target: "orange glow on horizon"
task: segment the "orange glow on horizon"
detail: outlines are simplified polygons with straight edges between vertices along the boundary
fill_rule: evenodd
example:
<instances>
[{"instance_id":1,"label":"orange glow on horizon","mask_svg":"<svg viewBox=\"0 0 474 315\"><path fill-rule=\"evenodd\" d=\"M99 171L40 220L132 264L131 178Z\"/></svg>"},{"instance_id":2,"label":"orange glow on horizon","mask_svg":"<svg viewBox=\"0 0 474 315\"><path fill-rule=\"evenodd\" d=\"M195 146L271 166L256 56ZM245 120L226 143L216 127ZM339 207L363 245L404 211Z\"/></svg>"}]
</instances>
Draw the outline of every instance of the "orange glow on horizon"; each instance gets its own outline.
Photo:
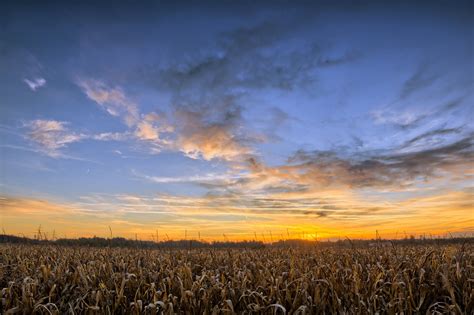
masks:
<instances>
[{"instance_id":1,"label":"orange glow on horizon","mask_svg":"<svg viewBox=\"0 0 474 315\"><path fill-rule=\"evenodd\" d=\"M271 220L259 221L262 217L254 213L235 223L232 214L208 210L205 217L194 217L194 211L180 214L181 220L174 219L149 222L140 216L129 218L126 215L121 219L106 213L95 213L89 209L83 209L74 204L61 204L43 200L6 197L1 198L1 224L6 234L34 237L41 225L41 231L51 238L53 234L58 238L66 237L70 238L98 236L103 237L110 237L109 225L113 235L132 239L136 237L142 240L178 240L189 239L207 241L231 241L256 240L268 243L274 241L290 239L317 240L322 241L348 238L361 239L374 239L377 230L381 238L399 239L413 235L417 237L424 235L431 237L447 236L451 233L467 235L473 235L474 220L469 206L470 194L453 192L446 194L402 202L396 207L407 207L416 208L418 212L403 216L391 216L384 217L383 212L377 216L361 216L356 222L350 217L345 219L319 218L286 215L270 216ZM214 221L225 218L229 217L228 221ZM386 212L394 211L390 206ZM423 219L430 217L429 222Z\"/></svg>"}]
</instances>

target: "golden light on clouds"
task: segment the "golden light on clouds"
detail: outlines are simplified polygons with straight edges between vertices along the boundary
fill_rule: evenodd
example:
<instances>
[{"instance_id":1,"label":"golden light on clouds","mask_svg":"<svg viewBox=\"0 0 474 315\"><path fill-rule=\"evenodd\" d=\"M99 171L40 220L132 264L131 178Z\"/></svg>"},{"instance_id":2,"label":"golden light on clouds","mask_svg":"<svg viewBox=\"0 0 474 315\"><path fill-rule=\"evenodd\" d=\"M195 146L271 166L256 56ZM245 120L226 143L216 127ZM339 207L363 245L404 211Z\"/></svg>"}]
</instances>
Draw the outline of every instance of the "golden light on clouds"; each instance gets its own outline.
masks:
<instances>
[{"instance_id":1,"label":"golden light on clouds","mask_svg":"<svg viewBox=\"0 0 474 315\"><path fill-rule=\"evenodd\" d=\"M442 235L449 233L472 233L474 225L472 190L450 192L431 196L412 198L395 202L369 202L359 199L344 191L334 191L323 200L320 196L304 194L298 198L297 193L292 193L290 198L284 199L276 197L262 200L257 198L249 199L248 204L242 206L231 197L205 197L201 198L166 196L147 197L128 195L109 196L105 195L82 198L86 201L71 203L60 203L44 200L4 196L0 199L2 227L7 225L9 233L31 236L35 234L40 224L51 236L54 229L56 236L76 237L81 236L109 236L109 225L116 236L134 237L138 235L141 239L153 239L157 231L164 238L183 239L186 231L187 237L197 239L198 235L204 240L221 240L225 237L234 240L251 240L255 238L266 241L291 238L317 239L332 239L341 237L362 238L372 238L376 230L385 237L402 237L421 234ZM106 210L113 207L113 212Z\"/></svg>"},{"instance_id":2,"label":"golden light on clouds","mask_svg":"<svg viewBox=\"0 0 474 315\"><path fill-rule=\"evenodd\" d=\"M167 238L200 237L208 239L307 238L372 237L376 230L387 237L402 237L406 234L472 233L472 188L474 181L474 141L472 77L472 20L459 7L441 19L439 7L423 11L424 18L408 14L398 5L386 11L378 5L367 11L345 14L340 24L333 21L341 17L326 6L284 8L278 5L271 11L257 9L254 15L239 19L237 10L217 9L206 12L182 7L183 21L151 18L153 12L127 11L128 24L107 22L110 17L82 10L58 30L56 25L22 17L23 9L8 15L3 58L4 90L0 112L0 172L1 224L8 233L31 235L40 227L57 235L79 236L110 235L109 225L116 236L149 238L159 230ZM47 21L63 21L53 12L44 12ZM403 59L392 47L402 47ZM36 17L43 8L30 8ZM367 30L378 30L367 37Z\"/></svg>"}]
</instances>

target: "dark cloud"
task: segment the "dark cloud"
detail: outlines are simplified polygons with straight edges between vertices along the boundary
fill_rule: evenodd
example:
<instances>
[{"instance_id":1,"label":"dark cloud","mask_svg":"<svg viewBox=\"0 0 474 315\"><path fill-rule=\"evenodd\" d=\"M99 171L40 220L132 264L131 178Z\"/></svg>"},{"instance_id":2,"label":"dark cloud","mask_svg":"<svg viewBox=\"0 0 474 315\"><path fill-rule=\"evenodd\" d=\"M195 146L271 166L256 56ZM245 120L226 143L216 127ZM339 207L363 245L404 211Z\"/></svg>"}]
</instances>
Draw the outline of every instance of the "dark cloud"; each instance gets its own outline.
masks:
<instances>
[{"instance_id":1,"label":"dark cloud","mask_svg":"<svg viewBox=\"0 0 474 315\"><path fill-rule=\"evenodd\" d=\"M352 139L354 143L356 148L362 148L364 145L364 141L358 137L356 136L352 136Z\"/></svg>"},{"instance_id":2,"label":"dark cloud","mask_svg":"<svg viewBox=\"0 0 474 315\"><path fill-rule=\"evenodd\" d=\"M209 207L223 211L227 211L230 213L237 211L240 213L259 214L271 215L274 214L288 214L298 216L304 216L320 218L324 218L329 217L342 219L357 216L361 216L390 211L391 206L370 206L359 204L351 204L347 202L342 203L334 199L319 197L301 197L296 198L274 197L259 197L236 193L226 193L224 194L208 194L205 203L205 207ZM409 213L410 211L404 212Z\"/></svg>"},{"instance_id":3,"label":"dark cloud","mask_svg":"<svg viewBox=\"0 0 474 315\"><path fill-rule=\"evenodd\" d=\"M440 129L437 129L426 132L419 135L411 139L405 143L405 147L408 147L421 141L422 140L433 139L434 137L441 136L441 137L446 135L459 134L462 130L462 128L444 128Z\"/></svg>"},{"instance_id":4,"label":"dark cloud","mask_svg":"<svg viewBox=\"0 0 474 315\"><path fill-rule=\"evenodd\" d=\"M404 84L400 93L400 98L405 99L420 90L427 88L433 84L440 76L440 75L433 73L429 63L424 62L420 64L410 78L406 80Z\"/></svg>"},{"instance_id":5,"label":"dark cloud","mask_svg":"<svg viewBox=\"0 0 474 315\"><path fill-rule=\"evenodd\" d=\"M336 56L332 57L328 56L320 56L317 62L318 67L323 67L336 66L342 64L343 64L354 61L362 57L361 53L357 51L349 51L338 57Z\"/></svg>"},{"instance_id":6,"label":"dark cloud","mask_svg":"<svg viewBox=\"0 0 474 315\"><path fill-rule=\"evenodd\" d=\"M189 90L200 92L206 92L226 91L226 93L240 89L251 89L272 88L286 90L308 86L316 81L315 68L333 66L354 61L361 55L353 50L339 55L333 55L329 49L316 43L314 39L309 39L309 44L302 44L292 40L292 35L302 31L311 19L302 17L294 18L283 18L279 15L274 18L279 22L267 21L253 26L238 28L234 30L221 33L205 54L201 51L192 54L186 63L169 65L159 69L149 68L142 70L145 77L153 78L153 82L162 88L166 87L174 91L178 91L181 96Z\"/></svg>"},{"instance_id":7,"label":"dark cloud","mask_svg":"<svg viewBox=\"0 0 474 315\"><path fill-rule=\"evenodd\" d=\"M326 200L319 195L326 190L346 188L359 188L392 189L407 188L420 182L441 175L463 173L472 166L474 155L473 134L461 134L459 129L441 129L427 132L411 139L406 143L415 143L423 139L435 136L454 135L457 139L414 151L407 151L408 144L401 147L382 151L357 151L351 155L330 150L324 151L315 151L299 150L292 155L285 164L277 166L269 166L255 156L248 157L245 164L248 172L239 179L213 186L206 186L210 190L207 197L211 206L251 212L270 214L274 213L337 218L348 218L366 215L388 210L384 207L341 204L335 198ZM318 197L310 196L318 193Z\"/></svg>"},{"instance_id":8,"label":"dark cloud","mask_svg":"<svg viewBox=\"0 0 474 315\"><path fill-rule=\"evenodd\" d=\"M326 217L331 213L333 212L325 211L305 211L304 214L307 215L312 215L318 217Z\"/></svg>"},{"instance_id":9,"label":"dark cloud","mask_svg":"<svg viewBox=\"0 0 474 315\"><path fill-rule=\"evenodd\" d=\"M462 167L469 167L473 160L474 155L473 146L473 134L470 134L452 143L413 152L398 153L395 149L382 154L374 155L360 153L348 158L338 156L337 152L325 151L314 151L310 152L302 150L296 152L288 161L291 165L286 167L294 176L297 181L318 186L328 186L334 184L344 185L356 188L384 186L399 186L421 178L426 179L434 176L442 171L451 172L451 168ZM430 132L411 139L409 143L432 135L452 133L458 131L446 129Z\"/></svg>"},{"instance_id":10,"label":"dark cloud","mask_svg":"<svg viewBox=\"0 0 474 315\"><path fill-rule=\"evenodd\" d=\"M439 108L439 110L435 113L439 115L440 115L455 109L462 105L467 96L467 94L453 99L447 102Z\"/></svg>"},{"instance_id":11,"label":"dark cloud","mask_svg":"<svg viewBox=\"0 0 474 315\"><path fill-rule=\"evenodd\" d=\"M282 133L278 131L280 126L288 120L287 114L276 108L270 111L269 128L250 130L250 125L242 113L248 109L243 105L248 90L277 89L286 91L310 86L317 88L318 72L320 68L340 65L353 62L362 57L361 53L352 49L335 52L331 46L331 38L326 42L310 34L308 26L314 27L318 24L313 19L318 16L316 9L306 14L301 7L286 16L279 10L258 17L251 22L245 20L247 26L231 29L209 38L197 46L195 50L171 59L171 63L150 65L140 66L142 78L154 87L166 90L171 93L179 138L177 148L189 156L207 159L220 158L224 160L234 160L254 154L253 144L257 142L281 139ZM404 97L408 97L417 90L430 85L436 79L428 64L422 64L405 83L401 93ZM404 128L411 128L427 117L423 114L413 120L399 124ZM243 126L247 126L246 134L242 131ZM229 24L221 29L229 29Z\"/></svg>"},{"instance_id":12,"label":"dark cloud","mask_svg":"<svg viewBox=\"0 0 474 315\"><path fill-rule=\"evenodd\" d=\"M242 113L246 108L242 105L242 99L250 89L276 88L274 89L290 90L296 87L301 88L316 81L314 70L319 67L325 67L355 60L359 56L352 52L338 56L332 56L329 51L316 44L292 44L291 34L300 31L307 21L300 21L290 18L275 21L266 21L250 27L243 27L221 33L206 53L199 52L191 53L186 64L173 64L160 69L149 67L144 71L144 77L151 78L156 86L172 91L173 105L179 137L179 149L189 156L207 159L220 158L229 161L256 153L251 148L253 143L281 139L275 130L290 119L282 109L272 108L268 120L263 124L272 126L253 129L246 128L245 135L242 126L249 126Z\"/></svg>"},{"instance_id":13,"label":"dark cloud","mask_svg":"<svg viewBox=\"0 0 474 315\"><path fill-rule=\"evenodd\" d=\"M422 126L431 121L438 119L446 120L446 115L465 104L467 103L464 102L469 95L469 93L464 93L464 94L453 98L448 101L441 102L431 109L425 109L421 111L416 109L412 111L408 110L402 111L396 111L388 108L372 112L372 116L377 124L389 124L400 129L405 130L415 129Z\"/></svg>"}]
</instances>

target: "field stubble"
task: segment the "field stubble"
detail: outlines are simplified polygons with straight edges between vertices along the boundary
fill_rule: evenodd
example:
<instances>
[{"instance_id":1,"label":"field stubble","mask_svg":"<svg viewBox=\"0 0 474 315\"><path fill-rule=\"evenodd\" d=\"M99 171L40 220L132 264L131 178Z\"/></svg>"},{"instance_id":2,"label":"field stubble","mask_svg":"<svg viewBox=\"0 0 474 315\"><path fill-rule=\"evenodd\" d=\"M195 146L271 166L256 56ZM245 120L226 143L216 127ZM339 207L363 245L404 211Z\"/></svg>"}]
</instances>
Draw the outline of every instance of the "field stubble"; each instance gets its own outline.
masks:
<instances>
[{"instance_id":1,"label":"field stubble","mask_svg":"<svg viewBox=\"0 0 474 315\"><path fill-rule=\"evenodd\" d=\"M472 246L409 246L374 248L292 248L157 250L114 248L97 248L2 244L0 248L1 314L32 313L57 314L61 313L102 314L164 313L211 314L235 313L302 314L427 314L438 313L471 314L474 308L474 252Z\"/></svg>"}]
</instances>

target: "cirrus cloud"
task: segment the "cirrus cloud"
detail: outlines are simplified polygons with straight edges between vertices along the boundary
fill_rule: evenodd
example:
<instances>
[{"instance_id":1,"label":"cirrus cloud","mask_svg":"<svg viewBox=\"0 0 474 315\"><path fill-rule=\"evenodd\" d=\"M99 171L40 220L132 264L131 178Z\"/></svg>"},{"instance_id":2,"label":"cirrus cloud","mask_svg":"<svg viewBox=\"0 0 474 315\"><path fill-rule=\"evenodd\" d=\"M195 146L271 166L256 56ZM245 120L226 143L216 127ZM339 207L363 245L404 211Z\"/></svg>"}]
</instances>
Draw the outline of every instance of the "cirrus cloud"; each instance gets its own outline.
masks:
<instances>
[{"instance_id":1,"label":"cirrus cloud","mask_svg":"<svg viewBox=\"0 0 474 315\"><path fill-rule=\"evenodd\" d=\"M28 138L38 144L42 152L51 157L61 157L60 149L68 146L69 144L80 141L87 137L83 134L72 132L67 127L68 123L63 121L49 120L35 120L24 123L24 127L30 130L27 134Z\"/></svg>"},{"instance_id":2,"label":"cirrus cloud","mask_svg":"<svg viewBox=\"0 0 474 315\"><path fill-rule=\"evenodd\" d=\"M37 78L30 79L26 78L23 80L33 92L46 85L46 81L45 79L41 77L37 77Z\"/></svg>"}]
</instances>

